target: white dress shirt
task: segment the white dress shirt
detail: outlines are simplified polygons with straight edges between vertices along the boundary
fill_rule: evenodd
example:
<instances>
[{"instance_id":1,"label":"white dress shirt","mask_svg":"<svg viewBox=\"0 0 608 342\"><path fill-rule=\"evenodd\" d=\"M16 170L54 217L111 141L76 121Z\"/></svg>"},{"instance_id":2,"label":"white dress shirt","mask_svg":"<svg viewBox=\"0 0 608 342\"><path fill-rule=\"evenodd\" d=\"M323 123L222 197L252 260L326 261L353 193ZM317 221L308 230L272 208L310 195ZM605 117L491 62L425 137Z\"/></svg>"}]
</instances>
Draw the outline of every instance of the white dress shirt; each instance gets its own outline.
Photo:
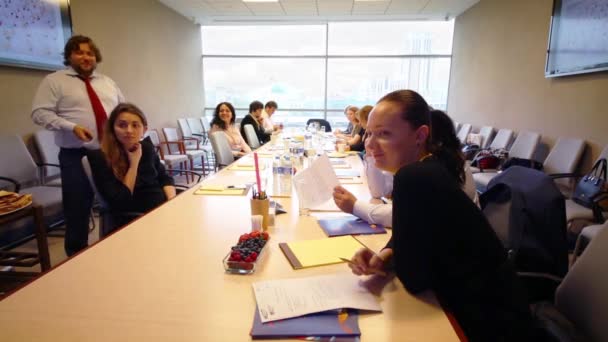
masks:
<instances>
[{"instance_id":1,"label":"white dress shirt","mask_svg":"<svg viewBox=\"0 0 608 342\"><path fill-rule=\"evenodd\" d=\"M263 119L263 128L266 133L272 133L274 129L274 125L267 112L263 108L261 116Z\"/></svg>"},{"instance_id":2,"label":"white dress shirt","mask_svg":"<svg viewBox=\"0 0 608 342\"><path fill-rule=\"evenodd\" d=\"M353 214L369 223L378 224L388 227L392 227L392 203L375 204L360 200L356 200L353 209ZM366 156L364 163L365 174L367 178L369 188L373 198L379 198L383 196L389 196L392 191L393 175L380 170L375 166L372 157ZM463 186L463 190L474 203L479 207L479 200L469 163L465 163L465 182Z\"/></svg>"},{"instance_id":3,"label":"white dress shirt","mask_svg":"<svg viewBox=\"0 0 608 342\"><path fill-rule=\"evenodd\" d=\"M99 141L94 112L86 88L84 81L79 78L77 72L69 66L67 69L57 71L46 76L41 83L34 98L31 116L35 123L55 132L55 142L59 147L68 148L76 148L85 147L89 149L99 148ZM114 81L108 77L94 71L91 77L91 84L102 104L108 116L118 103L124 102L124 96ZM73 130L76 125L84 126L92 133L93 139L88 142L81 141L74 135Z\"/></svg>"}]
</instances>

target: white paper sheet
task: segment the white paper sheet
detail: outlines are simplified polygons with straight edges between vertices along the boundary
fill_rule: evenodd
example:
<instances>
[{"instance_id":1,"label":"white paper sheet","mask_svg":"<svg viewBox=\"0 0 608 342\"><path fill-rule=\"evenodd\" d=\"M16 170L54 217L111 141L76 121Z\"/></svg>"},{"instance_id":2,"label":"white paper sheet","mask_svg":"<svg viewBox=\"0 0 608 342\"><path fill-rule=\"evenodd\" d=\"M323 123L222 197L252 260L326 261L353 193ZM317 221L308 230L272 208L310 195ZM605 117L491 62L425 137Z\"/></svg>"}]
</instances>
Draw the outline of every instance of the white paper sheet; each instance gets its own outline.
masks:
<instances>
[{"instance_id":1,"label":"white paper sheet","mask_svg":"<svg viewBox=\"0 0 608 342\"><path fill-rule=\"evenodd\" d=\"M257 282L252 284L262 322L268 322L283 319L296 317L312 313L344 308L348 308L373 311L382 311L381 307L376 298L364 287L360 283L360 278L350 273L330 275L300 278L276 280Z\"/></svg>"},{"instance_id":2,"label":"white paper sheet","mask_svg":"<svg viewBox=\"0 0 608 342\"><path fill-rule=\"evenodd\" d=\"M326 155L322 155L312 162L309 167L297 173L293 178L293 182L301 207L308 208L312 208L323 204L331 199L333 202L333 189L340 184L334 170L331 165L329 159Z\"/></svg>"}]
</instances>

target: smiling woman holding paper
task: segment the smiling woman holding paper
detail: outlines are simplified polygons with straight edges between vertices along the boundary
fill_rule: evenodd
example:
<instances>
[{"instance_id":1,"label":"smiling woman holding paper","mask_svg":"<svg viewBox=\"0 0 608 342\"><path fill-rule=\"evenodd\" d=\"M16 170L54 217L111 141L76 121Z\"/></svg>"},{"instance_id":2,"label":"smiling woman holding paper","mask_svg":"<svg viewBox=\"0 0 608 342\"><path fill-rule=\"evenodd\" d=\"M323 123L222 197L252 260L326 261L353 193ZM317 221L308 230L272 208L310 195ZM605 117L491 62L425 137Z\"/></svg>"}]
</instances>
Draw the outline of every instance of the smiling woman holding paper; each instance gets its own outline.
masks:
<instances>
[{"instance_id":1,"label":"smiling woman holding paper","mask_svg":"<svg viewBox=\"0 0 608 342\"><path fill-rule=\"evenodd\" d=\"M462 190L465 177L463 157L459 150L459 144L452 130L443 130L448 136L438 137L431 134L431 115L427 102L418 94L407 89L387 94L377 104L369 117L367 151L374 159L377 167L395 174L393 193L393 235L386 247L378 255L366 248L357 252L349 265L355 274L373 274L376 270L393 268L397 276L409 292L416 294L429 290L434 292L444 307L454 315L470 341L530 341L533 333L532 320L523 290L500 242L481 211Z\"/></svg>"}]
</instances>

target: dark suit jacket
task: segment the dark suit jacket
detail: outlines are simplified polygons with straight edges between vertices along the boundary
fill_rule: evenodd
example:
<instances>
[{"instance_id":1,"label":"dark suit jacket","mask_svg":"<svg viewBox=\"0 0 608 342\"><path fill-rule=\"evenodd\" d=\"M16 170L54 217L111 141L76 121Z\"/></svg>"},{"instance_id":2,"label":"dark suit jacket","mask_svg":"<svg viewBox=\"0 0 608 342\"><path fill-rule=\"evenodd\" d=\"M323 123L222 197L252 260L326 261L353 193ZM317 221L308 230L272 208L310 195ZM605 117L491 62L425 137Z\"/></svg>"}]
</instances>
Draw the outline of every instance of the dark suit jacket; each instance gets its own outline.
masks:
<instances>
[{"instance_id":1,"label":"dark suit jacket","mask_svg":"<svg viewBox=\"0 0 608 342\"><path fill-rule=\"evenodd\" d=\"M532 320L523 290L512 267L508 261L504 248L483 214L462 190L460 186L439 161L431 157L422 162L417 162L404 167L395 175L393 194L393 235L387 247L393 247L395 272L407 290L415 294L427 290L433 290L443 306L455 316L470 341L526 341L532 331Z\"/></svg>"},{"instance_id":2,"label":"dark suit jacket","mask_svg":"<svg viewBox=\"0 0 608 342\"><path fill-rule=\"evenodd\" d=\"M240 126L240 130L241 134L249 146L251 146L250 142L249 142L245 133L244 127L248 124L252 125L254 129L259 140L260 144L264 144L270 140L271 134L265 132L263 127L258 124L252 116L253 115L249 114L242 119Z\"/></svg>"}]
</instances>

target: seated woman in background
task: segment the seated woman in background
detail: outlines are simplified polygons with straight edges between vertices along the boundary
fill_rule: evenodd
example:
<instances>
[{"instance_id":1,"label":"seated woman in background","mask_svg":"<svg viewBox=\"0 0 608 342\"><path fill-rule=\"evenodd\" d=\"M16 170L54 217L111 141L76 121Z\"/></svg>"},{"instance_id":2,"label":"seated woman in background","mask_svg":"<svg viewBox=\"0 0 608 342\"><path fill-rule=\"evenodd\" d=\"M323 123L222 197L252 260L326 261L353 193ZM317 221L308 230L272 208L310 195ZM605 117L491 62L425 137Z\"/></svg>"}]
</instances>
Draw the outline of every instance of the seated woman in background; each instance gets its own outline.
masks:
<instances>
[{"instance_id":1,"label":"seated woman in background","mask_svg":"<svg viewBox=\"0 0 608 342\"><path fill-rule=\"evenodd\" d=\"M239 131L234 125L236 118L234 107L228 102L222 102L216 106L211 124L210 134L220 131L224 132L230 145L233 155L238 158L252 151L251 148L247 144Z\"/></svg>"},{"instance_id":2,"label":"seated woman in background","mask_svg":"<svg viewBox=\"0 0 608 342\"><path fill-rule=\"evenodd\" d=\"M353 194L341 186L334 188L334 200L339 208L345 212L350 213L370 223L381 224L388 227L392 226L392 203L385 203L381 204L358 200ZM386 171L381 170L375 166L373 157L366 153L364 160L365 174L372 198L388 197L392 197L393 175ZM438 143L447 146L458 142L457 138L454 131L454 126L452 121L447 114L439 110L433 110L430 112L431 118L431 136L436 137ZM465 180L462 189L473 202L478 206L478 196L470 167L465 164Z\"/></svg>"},{"instance_id":3,"label":"seated woman in background","mask_svg":"<svg viewBox=\"0 0 608 342\"><path fill-rule=\"evenodd\" d=\"M245 139L249 145L251 145L246 136L244 129L245 125L252 125L255 131L260 144L264 144L270 140L272 134L265 132L263 125L262 110L264 106L261 102L257 101L253 101L249 107L249 114L243 118L241 122L240 133Z\"/></svg>"},{"instance_id":4,"label":"seated woman in background","mask_svg":"<svg viewBox=\"0 0 608 342\"><path fill-rule=\"evenodd\" d=\"M358 122L360 128L354 136L346 140L346 146L345 150L349 151L364 151L364 142L366 137L365 132L367 125L368 118L369 114L373 108L373 106L367 105L357 111L355 115Z\"/></svg>"},{"instance_id":5,"label":"seated woman in background","mask_svg":"<svg viewBox=\"0 0 608 342\"><path fill-rule=\"evenodd\" d=\"M353 135L357 133L358 129L357 127L358 123L356 116L356 112L360 109L355 106L350 105L345 108L344 113L348 121L348 125L346 130L342 131L338 129L333 134L339 139L347 139L353 137Z\"/></svg>"},{"instance_id":6,"label":"seated woman in background","mask_svg":"<svg viewBox=\"0 0 608 342\"><path fill-rule=\"evenodd\" d=\"M375 270L392 268L406 289L413 294L420 294L428 290L433 291L444 308L453 314L470 341L533 341L533 322L526 300L525 293L500 241L481 211L462 190L465 177L460 146L447 139L431 135L430 111L427 102L415 91L401 90L385 95L377 104L369 117L367 150L374 158L377 167L395 174L393 190L393 234L387 246L377 254L368 249L363 249L356 253L350 266L355 274L373 274Z\"/></svg>"},{"instance_id":7,"label":"seated woman in background","mask_svg":"<svg viewBox=\"0 0 608 342\"><path fill-rule=\"evenodd\" d=\"M120 213L131 212L146 213L177 195L173 178L167 174L164 167L161 163L153 145L149 138L142 139L147 128L147 119L141 110L133 104L121 103L112 111L104 127L101 149L88 151L87 156L90 164L95 185L102 198L107 202L111 210L116 213L114 219L114 229L126 224L134 218L125 217Z\"/></svg>"}]
</instances>

